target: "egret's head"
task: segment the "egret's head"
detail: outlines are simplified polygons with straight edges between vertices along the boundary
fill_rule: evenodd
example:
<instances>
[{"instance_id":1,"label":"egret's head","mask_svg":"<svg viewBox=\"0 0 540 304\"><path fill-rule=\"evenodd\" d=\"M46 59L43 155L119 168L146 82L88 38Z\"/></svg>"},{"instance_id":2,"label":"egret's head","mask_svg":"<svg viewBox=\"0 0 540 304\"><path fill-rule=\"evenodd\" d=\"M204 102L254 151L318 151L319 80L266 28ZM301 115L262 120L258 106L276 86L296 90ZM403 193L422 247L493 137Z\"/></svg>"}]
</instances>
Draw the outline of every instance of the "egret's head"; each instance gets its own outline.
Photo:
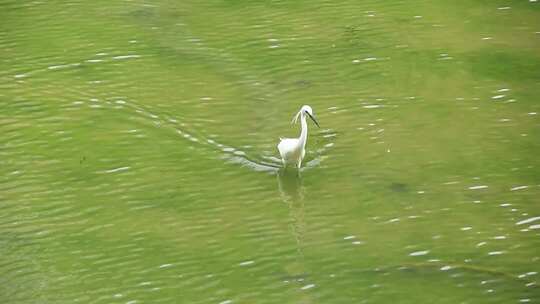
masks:
<instances>
[{"instance_id":1,"label":"egret's head","mask_svg":"<svg viewBox=\"0 0 540 304\"><path fill-rule=\"evenodd\" d=\"M298 118L300 115L304 116L308 115L306 116L310 117L317 126L318 127L320 127L317 121L314 116L312 108L308 105L303 105L300 110L296 115L293 120L293 123L296 123Z\"/></svg>"},{"instance_id":2,"label":"egret's head","mask_svg":"<svg viewBox=\"0 0 540 304\"><path fill-rule=\"evenodd\" d=\"M312 108L308 105L304 105L302 106L300 111L305 114L309 114L309 115L313 116L313 112Z\"/></svg>"}]
</instances>

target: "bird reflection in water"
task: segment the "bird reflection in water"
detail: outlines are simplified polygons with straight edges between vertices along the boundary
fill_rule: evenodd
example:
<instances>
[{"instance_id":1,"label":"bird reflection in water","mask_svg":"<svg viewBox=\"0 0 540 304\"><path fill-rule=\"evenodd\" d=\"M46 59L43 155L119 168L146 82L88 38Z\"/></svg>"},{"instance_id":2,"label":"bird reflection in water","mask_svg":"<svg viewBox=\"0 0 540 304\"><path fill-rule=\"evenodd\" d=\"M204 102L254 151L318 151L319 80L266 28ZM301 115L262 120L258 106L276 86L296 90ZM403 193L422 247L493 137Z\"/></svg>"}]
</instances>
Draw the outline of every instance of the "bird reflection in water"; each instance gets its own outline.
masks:
<instances>
[{"instance_id":1,"label":"bird reflection in water","mask_svg":"<svg viewBox=\"0 0 540 304\"><path fill-rule=\"evenodd\" d=\"M306 274L303 250L303 241L305 232L304 211L304 189L301 176L297 170L280 169L277 174L279 191L283 202L286 203L289 210L289 226L296 243L297 258L295 262L286 266L287 276L289 282L295 281L302 285L306 284L305 278Z\"/></svg>"}]
</instances>

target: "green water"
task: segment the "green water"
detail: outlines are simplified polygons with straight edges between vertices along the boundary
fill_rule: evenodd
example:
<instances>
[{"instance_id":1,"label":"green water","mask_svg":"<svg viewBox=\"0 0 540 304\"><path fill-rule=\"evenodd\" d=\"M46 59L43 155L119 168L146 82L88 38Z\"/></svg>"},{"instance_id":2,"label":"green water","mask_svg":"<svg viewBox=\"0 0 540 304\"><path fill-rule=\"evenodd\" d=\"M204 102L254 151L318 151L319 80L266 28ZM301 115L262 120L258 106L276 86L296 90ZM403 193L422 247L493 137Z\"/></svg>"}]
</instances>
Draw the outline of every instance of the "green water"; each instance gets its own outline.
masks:
<instances>
[{"instance_id":1,"label":"green water","mask_svg":"<svg viewBox=\"0 0 540 304\"><path fill-rule=\"evenodd\" d=\"M224 1L0 1L0 303L540 303L540 101L540 4L535 1ZM280 136L298 136L298 127L289 123L302 104L311 104L322 128L311 125L304 169L299 173L281 170L276 147Z\"/></svg>"}]
</instances>

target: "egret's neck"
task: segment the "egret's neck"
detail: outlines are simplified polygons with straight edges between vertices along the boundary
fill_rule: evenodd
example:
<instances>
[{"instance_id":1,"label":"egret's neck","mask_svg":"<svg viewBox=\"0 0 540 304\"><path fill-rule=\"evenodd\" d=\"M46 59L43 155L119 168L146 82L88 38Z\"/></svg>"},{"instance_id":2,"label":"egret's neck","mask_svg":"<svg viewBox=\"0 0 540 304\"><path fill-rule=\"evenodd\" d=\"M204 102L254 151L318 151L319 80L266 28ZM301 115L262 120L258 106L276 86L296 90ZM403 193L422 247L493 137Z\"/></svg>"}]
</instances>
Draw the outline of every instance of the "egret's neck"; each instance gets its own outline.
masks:
<instances>
[{"instance_id":1,"label":"egret's neck","mask_svg":"<svg viewBox=\"0 0 540 304\"><path fill-rule=\"evenodd\" d=\"M299 141L302 147L304 147L306 143L307 139L307 135L308 129L305 115L302 112L301 121L301 132L300 136Z\"/></svg>"}]
</instances>

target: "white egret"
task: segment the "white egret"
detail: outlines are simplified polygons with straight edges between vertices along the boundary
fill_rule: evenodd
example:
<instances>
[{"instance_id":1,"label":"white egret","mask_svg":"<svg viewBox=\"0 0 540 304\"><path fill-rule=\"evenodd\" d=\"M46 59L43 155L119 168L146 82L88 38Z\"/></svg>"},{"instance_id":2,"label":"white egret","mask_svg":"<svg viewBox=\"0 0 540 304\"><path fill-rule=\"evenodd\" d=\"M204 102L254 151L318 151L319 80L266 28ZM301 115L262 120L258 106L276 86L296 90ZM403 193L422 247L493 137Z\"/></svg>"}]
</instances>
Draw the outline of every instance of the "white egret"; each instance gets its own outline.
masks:
<instances>
[{"instance_id":1,"label":"white egret","mask_svg":"<svg viewBox=\"0 0 540 304\"><path fill-rule=\"evenodd\" d=\"M319 125L315 118L314 118L312 109L309 105L304 105L297 114L296 114L291 123L296 123L299 117L301 122L301 132L299 138L280 138L280 142L277 147L282 158L283 164L285 167L290 164L291 165L296 165L299 170L303 159L305 155L305 147L307 140L308 126L307 128L306 116L310 117L319 128Z\"/></svg>"}]
</instances>

